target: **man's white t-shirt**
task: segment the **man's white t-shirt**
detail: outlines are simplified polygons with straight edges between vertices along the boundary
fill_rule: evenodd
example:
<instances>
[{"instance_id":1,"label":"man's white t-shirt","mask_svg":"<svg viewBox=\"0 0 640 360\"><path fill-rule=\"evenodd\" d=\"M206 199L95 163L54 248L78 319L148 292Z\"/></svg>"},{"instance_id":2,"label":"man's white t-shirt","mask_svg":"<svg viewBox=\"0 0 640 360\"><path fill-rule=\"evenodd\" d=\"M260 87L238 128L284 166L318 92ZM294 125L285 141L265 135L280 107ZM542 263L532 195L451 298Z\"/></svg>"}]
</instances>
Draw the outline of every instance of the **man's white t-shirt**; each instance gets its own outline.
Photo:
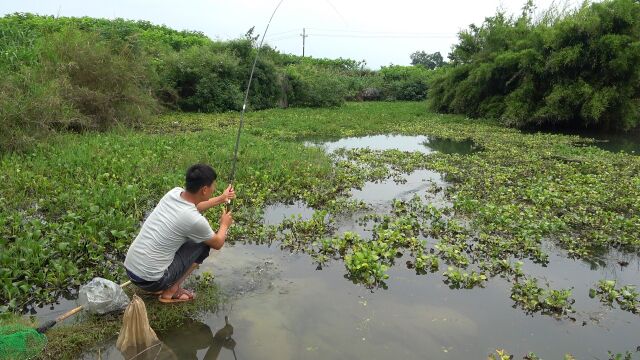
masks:
<instances>
[{"instance_id":1,"label":"man's white t-shirt","mask_svg":"<svg viewBox=\"0 0 640 360\"><path fill-rule=\"evenodd\" d=\"M128 250L124 264L126 268L135 275L147 281L154 281L160 279L173 260L178 249L188 240L200 242L212 239L214 233L205 217L200 214L194 204L185 200L180 196L184 189L177 187L165 194L153 211L144 222L140 231Z\"/></svg>"}]
</instances>

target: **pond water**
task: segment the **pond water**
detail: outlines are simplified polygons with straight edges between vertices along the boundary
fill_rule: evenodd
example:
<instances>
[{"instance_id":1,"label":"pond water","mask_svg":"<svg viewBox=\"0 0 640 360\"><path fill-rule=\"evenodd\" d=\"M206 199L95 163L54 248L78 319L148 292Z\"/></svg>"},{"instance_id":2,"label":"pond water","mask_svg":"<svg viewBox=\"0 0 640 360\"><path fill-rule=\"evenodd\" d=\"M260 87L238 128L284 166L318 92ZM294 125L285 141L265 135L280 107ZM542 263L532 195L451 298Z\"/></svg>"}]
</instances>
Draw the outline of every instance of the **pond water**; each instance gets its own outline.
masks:
<instances>
[{"instance_id":1,"label":"pond water","mask_svg":"<svg viewBox=\"0 0 640 360\"><path fill-rule=\"evenodd\" d=\"M595 139L598 141L593 145L605 150L612 152L623 152L634 155L640 155L640 133L636 132L635 133L625 134L605 134L583 133L577 134L584 137L590 137Z\"/></svg>"},{"instance_id":2,"label":"pond water","mask_svg":"<svg viewBox=\"0 0 640 360\"><path fill-rule=\"evenodd\" d=\"M372 292L343 278L344 268L338 261L317 272L307 255L282 253L277 247L250 245L236 245L224 248L209 258L202 268L214 272L222 289L233 297L222 309L171 333L160 333L159 338L181 359L233 359L233 353L222 340L216 340L215 333L225 326L225 315L233 327L234 350L238 359L333 359L356 358L383 359L393 358L412 359L480 359L501 346L519 354L533 350L545 358L561 358L565 352L571 352L578 358L606 358L606 349L633 350L640 342L637 337L640 327L633 315L603 308L594 300L576 307L579 313L586 313L587 324L543 316L528 316L519 309L512 308L507 284L502 279L492 279L484 289L466 290L450 290L437 274L419 276L399 265L390 271L389 289ZM637 282L638 264L618 270L606 268L591 272L588 264L568 260L560 255L553 255L548 268L532 266L525 270L533 270L555 285L574 286L577 293L585 295L588 287L603 276L617 278L624 282ZM110 343L85 355L88 360L100 352L103 359L121 359Z\"/></svg>"},{"instance_id":3,"label":"pond water","mask_svg":"<svg viewBox=\"0 0 640 360\"><path fill-rule=\"evenodd\" d=\"M284 252L276 245L229 244L220 251L214 251L199 271L211 271L222 291L229 295L228 300L216 311L171 332L158 334L166 350L178 359L343 359L356 358L379 359L484 359L499 347L521 356L531 351L546 359L561 359L565 353L571 353L579 359L608 359L607 351L634 351L639 344L640 322L637 315L605 307L596 300L588 298L588 289L602 278L619 280L620 284L640 285L640 260L639 256L613 252L604 255L600 264L569 259L564 252L547 242L544 249L550 254L548 266L525 262L525 272L551 284L553 288L574 288L576 320L539 315L528 315L519 308L515 308L510 297L510 284L498 277L489 280L485 287L469 290L452 290L442 282L443 265L434 274L418 275L404 265L406 259L399 259L389 271L388 289L372 291L345 278L346 271L342 261L333 261L319 269L306 254ZM415 195L441 206L448 205L442 191L433 193L432 188L449 186L439 173L423 170L406 175L406 183L396 184L393 180L367 183L361 190L352 190L352 196L366 202L380 212L388 211L392 199L409 199ZM324 145L329 152L341 146L357 147L365 145L379 149L391 146L412 151L437 152L424 137L369 137L362 140L347 139ZM311 217L314 210L300 202L290 205L272 205L265 209L265 224L276 224L290 216ZM111 341L86 353L83 358L122 359ZM356 231L367 237L368 225L358 225L354 216L338 219L338 232ZM232 341L216 335L221 331L229 334L229 325L233 328ZM628 266L617 265L620 260L626 261ZM451 143L442 149L456 148Z\"/></svg>"},{"instance_id":4,"label":"pond water","mask_svg":"<svg viewBox=\"0 0 640 360\"><path fill-rule=\"evenodd\" d=\"M475 144L470 140L464 141L457 141L446 139L427 136L384 135L376 135L372 136L356 137L345 138L334 141L321 143L310 141L306 142L307 145L314 145L323 147L328 152L332 152L340 148L350 149L363 148L368 148L372 150L390 150L394 149L402 151L414 152L431 153L435 151L451 154L451 153L468 154L479 150Z\"/></svg>"},{"instance_id":5,"label":"pond water","mask_svg":"<svg viewBox=\"0 0 640 360\"><path fill-rule=\"evenodd\" d=\"M604 150L617 153L619 152L623 152L634 155L640 155L640 130L636 130L626 133L601 132L584 130L575 130L571 131L563 130L560 133L568 135L577 135L581 137L594 139L597 141L593 143L585 143L585 145L597 147Z\"/></svg>"}]
</instances>

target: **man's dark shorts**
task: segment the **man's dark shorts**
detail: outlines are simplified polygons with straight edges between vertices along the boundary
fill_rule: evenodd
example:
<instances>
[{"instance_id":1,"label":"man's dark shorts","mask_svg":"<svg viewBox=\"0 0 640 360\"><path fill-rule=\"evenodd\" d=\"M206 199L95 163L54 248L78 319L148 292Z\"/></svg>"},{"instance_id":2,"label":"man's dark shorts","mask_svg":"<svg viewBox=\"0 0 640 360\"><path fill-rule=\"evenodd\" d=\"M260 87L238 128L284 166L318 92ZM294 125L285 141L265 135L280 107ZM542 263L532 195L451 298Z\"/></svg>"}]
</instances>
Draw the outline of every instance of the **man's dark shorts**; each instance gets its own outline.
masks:
<instances>
[{"instance_id":1,"label":"man's dark shorts","mask_svg":"<svg viewBox=\"0 0 640 360\"><path fill-rule=\"evenodd\" d=\"M170 287L177 282L180 278L189 268L194 263L201 264L209 255L210 247L203 243L198 243L188 240L178 249L172 262L166 270L161 278L155 281L146 281L140 278L135 274L131 273L128 269L126 271L133 284L146 291L153 292L164 290Z\"/></svg>"}]
</instances>

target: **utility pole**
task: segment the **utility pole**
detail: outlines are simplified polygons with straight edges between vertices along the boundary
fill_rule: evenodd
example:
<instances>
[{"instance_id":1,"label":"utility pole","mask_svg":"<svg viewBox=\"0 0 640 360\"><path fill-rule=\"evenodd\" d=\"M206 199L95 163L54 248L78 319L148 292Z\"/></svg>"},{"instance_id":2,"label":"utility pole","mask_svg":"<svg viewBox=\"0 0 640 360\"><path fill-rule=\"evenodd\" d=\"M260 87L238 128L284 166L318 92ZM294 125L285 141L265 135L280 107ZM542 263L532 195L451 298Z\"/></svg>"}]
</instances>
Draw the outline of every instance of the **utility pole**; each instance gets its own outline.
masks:
<instances>
[{"instance_id":1,"label":"utility pole","mask_svg":"<svg viewBox=\"0 0 640 360\"><path fill-rule=\"evenodd\" d=\"M303 57L305 57L305 40L308 35L306 35L306 30L307 29L303 28L303 33L299 35L302 36L303 44L302 58Z\"/></svg>"}]
</instances>

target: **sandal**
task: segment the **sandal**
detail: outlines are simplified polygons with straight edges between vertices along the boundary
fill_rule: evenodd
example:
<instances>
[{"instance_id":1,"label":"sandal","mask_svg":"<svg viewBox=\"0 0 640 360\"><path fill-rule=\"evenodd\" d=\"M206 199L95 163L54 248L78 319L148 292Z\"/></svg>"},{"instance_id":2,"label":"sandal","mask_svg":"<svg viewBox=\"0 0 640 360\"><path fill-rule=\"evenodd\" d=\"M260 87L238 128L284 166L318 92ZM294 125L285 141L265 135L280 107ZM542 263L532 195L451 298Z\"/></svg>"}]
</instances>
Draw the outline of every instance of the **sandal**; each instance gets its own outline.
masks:
<instances>
[{"instance_id":1,"label":"sandal","mask_svg":"<svg viewBox=\"0 0 640 360\"><path fill-rule=\"evenodd\" d=\"M185 302L194 300L195 296L195 294L187 290L180 288L175 292L171 298L166 298L162 297L162 295L159 296L159 301L162 303L174 303ZM183 298L186 294L187 298Z\"/></svg>"}]
</instances>

